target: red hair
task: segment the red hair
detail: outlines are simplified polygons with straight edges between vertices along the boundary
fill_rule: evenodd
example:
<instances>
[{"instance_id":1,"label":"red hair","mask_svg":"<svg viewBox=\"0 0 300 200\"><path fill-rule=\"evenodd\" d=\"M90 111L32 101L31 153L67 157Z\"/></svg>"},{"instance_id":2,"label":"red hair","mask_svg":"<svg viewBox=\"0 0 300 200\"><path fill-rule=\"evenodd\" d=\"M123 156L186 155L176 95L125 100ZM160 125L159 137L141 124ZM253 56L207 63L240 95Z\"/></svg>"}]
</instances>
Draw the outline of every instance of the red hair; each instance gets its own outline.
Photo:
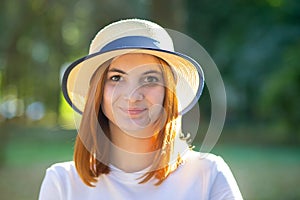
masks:
<instances>
[{"instance_id":1,"label":"red hair","mask_svg":"<svg viewBox=\"0 0 300 200\"><path fill-rule=\"evenodd\" d=\"M92 77L84 111L82 115L82 119L75 144L74 155L74 160L77 171L84 183L89 186L93 186L98 181L98 177L102 174L108 174L110 170L107 164L109 160L108 156L110 148L110 136L108 124L108 120L101 110L101 105L105 80L107 74L108 66L105 70L102 65ZM166 112L166 120L158 134L156 140L156 146L158 150L155 155L153 164L149 172L144 175L139 183L144 183L154 177L159 181L155 185L161 184L173 170L177 168L181 161L180 156L173 168L170 163L170 159L173 149L175 136L180 125L178 122L178 101L175 93L176 83L174 76L170 67L166 62L158 58L161 66L165 87L165 96L163 104L164 109Z\"/></svg>"}]
</instances>

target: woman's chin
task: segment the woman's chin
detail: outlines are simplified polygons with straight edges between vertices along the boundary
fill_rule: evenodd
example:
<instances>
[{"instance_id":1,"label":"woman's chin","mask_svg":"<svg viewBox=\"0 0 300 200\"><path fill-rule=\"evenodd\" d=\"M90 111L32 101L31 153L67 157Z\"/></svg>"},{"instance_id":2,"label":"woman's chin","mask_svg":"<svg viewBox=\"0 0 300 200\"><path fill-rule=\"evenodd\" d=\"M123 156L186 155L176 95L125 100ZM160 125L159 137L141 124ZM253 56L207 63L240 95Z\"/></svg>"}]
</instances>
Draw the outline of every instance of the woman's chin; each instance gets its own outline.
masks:
<instances>
[{"instance_id":1,"label":"woman's chin","mask_svg":"<svg viewBox=\"0 0 300 200\"><path fill-rule=\"evenodd\" d=\"M152 137L155 133L155 127L153 123L149 120L147 122L143 121L133 122L132 121L128 123L119 126L119 127L123 132L133 137L140 138L147 138Z\"/></svg>"}]
</instances>

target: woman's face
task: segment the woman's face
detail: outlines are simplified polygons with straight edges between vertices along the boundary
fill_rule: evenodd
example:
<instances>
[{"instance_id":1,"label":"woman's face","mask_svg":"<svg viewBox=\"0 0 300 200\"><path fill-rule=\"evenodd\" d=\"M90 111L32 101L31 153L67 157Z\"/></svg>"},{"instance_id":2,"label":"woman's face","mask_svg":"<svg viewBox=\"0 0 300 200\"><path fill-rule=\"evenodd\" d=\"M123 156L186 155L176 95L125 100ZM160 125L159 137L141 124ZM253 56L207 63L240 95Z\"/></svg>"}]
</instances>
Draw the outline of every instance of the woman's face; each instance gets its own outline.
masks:
<instances>
[{"instance_id":1,"label":"woman's face","mask_svg":"<svg viewBox=\"0 0 300 200\"><path fill-rule=\"evenodd\" d=\"M133 134L141 131L150 129L151 130L163 113L163 104L165 92L163 76L160 66L159 60L153 56L145 54L125 54L114 59L109 66L104 88L102 107L103 112L109 120L110 126L116 126L126 133ZM148 137L149 132L144 135L134 135L137 137Z\"/></svg>"}]
</instances>

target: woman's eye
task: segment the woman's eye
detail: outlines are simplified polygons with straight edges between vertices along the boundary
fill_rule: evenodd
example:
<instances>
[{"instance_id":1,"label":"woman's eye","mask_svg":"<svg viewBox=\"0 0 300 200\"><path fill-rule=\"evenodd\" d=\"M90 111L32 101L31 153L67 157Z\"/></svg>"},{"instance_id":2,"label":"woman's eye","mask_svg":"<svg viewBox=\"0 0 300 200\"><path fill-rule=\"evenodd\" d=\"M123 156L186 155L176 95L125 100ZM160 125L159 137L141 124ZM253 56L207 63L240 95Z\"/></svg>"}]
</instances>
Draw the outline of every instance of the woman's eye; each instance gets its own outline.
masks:
<instances>
[{"instance_id":1,"label":"woman's eye","mask_svg":"<svg viewBox=\"0 0 300 200\"><path fill-rule=\"evenodd\" d=\"M117 82L121 80L123 78L119 75L113 75L115 76L111 76L110 79L112 81Z\"/></svg>"},{"instance_id":2,"label":"woman's eye","mask_svg":"<svg viewBox=\"0 0 300 200\"><path fill-rule=\"evenodd\" d=\"M155 83L159 82L159 79L157 77L153 76L149 76L145 78L144 81L146 83Z\"/></svg>"}]
</instances>

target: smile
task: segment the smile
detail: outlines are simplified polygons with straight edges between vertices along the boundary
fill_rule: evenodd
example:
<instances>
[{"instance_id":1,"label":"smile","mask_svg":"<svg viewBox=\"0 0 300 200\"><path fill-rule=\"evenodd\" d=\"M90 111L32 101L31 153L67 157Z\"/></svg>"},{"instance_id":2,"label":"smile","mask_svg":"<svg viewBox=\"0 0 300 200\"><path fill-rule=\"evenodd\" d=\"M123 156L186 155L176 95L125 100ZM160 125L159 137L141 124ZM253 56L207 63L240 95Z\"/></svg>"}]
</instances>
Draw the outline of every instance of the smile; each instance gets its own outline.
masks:
<instances>
[{"instance_id":1,"label":"smile","mask_svg":"<svg viewBox=\"0 0 300 200\"><path fill-rule=\"evenodd\" d=\"M144 108L120 108L122 111L123 112L128 115L130 116L134 116L139 115L143 113L148 109Z\"/></svg>"}]
</instances>

